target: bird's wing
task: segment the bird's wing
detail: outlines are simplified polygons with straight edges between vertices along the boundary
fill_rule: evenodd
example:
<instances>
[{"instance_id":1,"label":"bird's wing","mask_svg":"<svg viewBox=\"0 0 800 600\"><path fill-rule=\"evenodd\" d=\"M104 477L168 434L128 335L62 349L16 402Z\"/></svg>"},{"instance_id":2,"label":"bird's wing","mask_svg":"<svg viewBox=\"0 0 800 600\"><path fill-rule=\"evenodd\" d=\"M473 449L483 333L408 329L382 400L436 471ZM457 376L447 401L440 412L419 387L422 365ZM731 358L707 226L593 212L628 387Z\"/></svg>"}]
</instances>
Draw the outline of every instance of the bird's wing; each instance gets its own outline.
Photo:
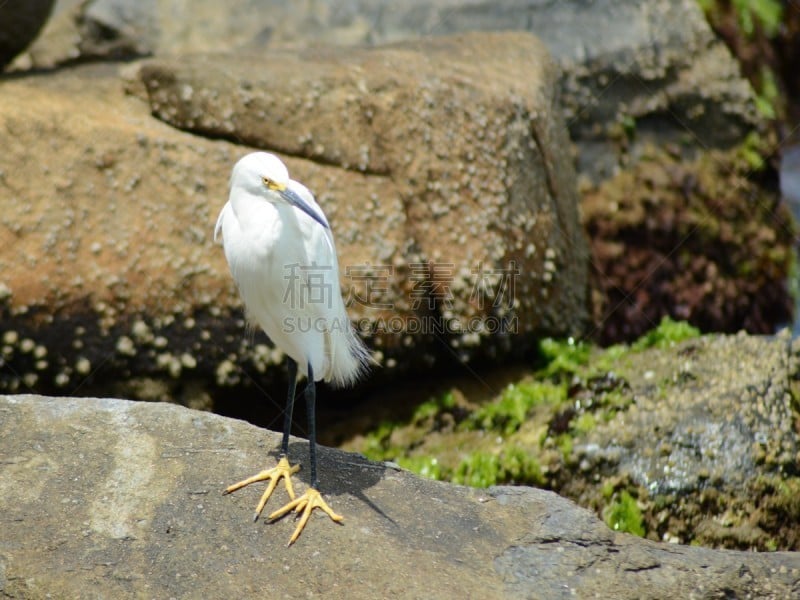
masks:
<instances>
[{"instance_id":1,"label":"bird's wing","mask_svg":"<svg viewBox=\"0 0 800 600\"><path fill-rule=\"evenodd\" d=\"M216 223L214 231L214 243L221 243L220 233L222 233L223 221L225 217L232 209L230 202L227 202L221 210Z\"/></svg>"},{"instance_id":2,"label":"bird's wing","mask_svg":"<svg viewBox=\"0 0 800 600\"><path fill-rule=\"evenodd\" d=\"M327 226L324 231L328 242L330 254L332 255L333 265L338 277L338 259L335 247L332 230L326 216L308 188L301 183L291 179L288 186L303 199L321 218Z\"/></svg>"}]
</instances>

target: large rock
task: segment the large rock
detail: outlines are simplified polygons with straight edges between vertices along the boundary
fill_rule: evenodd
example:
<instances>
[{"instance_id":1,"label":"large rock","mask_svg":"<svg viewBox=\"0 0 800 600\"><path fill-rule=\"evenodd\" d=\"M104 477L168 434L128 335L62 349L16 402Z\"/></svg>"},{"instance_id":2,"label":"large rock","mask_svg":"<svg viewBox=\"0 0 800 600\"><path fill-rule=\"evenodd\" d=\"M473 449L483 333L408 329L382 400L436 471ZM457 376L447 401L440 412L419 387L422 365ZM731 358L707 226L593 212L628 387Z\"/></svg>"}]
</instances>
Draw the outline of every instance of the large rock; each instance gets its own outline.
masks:
<instances>
[{"instance_id":1,"label":"large rock","mask_svg":"<svg viewBox=\"0 0 800 600\"><path fill-rule=\"evenodd\" d=\"M395 270L416 314L431 310L447 319L452 316L472 330L452 343L463 352L508 319L519 319L515 332L580 331L585 320L586 245L577 217L577 196L567 138L553 89L558 74L540 43L531 35L510 33L454 36L364 50L326 48L302 52L274 51L264 56L207 55L145 61L139 71L153 113L172 125L207 136L229 138L385 180L391 187L353 215L353 228L343 232L349 244L393 240L399 226L406 226L407 248L403 257L395 250L378 257L384 264L404 258L406 263ZM416 266L432 263L425 301L419 303ZM339 197L319 186L323 206L336 206ZM392 219L392 208L399 201L407 220Z\"/></svg>"},{"instance_id":2,"label":"large rock","mask_svg":"<svg viewBox=\"0 0 800 600\"><path fill-rule=\"evenodd\" d=\"M800 484L796 471L800 460L795 382L800 372L797 345L793 348L787 331L774 339L757 336L706 336L664 349L629 355L610 366L616 378L612 387L633 401L605 424L600 418L596 427L575 438L569 468L560 474L559 490L586 506L599 506L607 485L632 488L643 510L646 527L656 537L719 547L767 549L771 546L796 549L800 546L797 528L800 511L796 494ZM595 394L595 404L602 403Z\"/></svg>"},{"instance_id":3,"label":"large rock","mask_svg":"<svg viewBox=\"0 0 800 600\"><path fill-rule=\"evenodd\" d=\"M731 549L800 550L800 476L800 419L796 383L800 377L800 343L792 343L787 330L774 338L746 335L693 337L678 344L666 341L688 335L683 325L665 323L629 348L618 346L602 350L544 343L551 361L539 374L515 374L496 386L496 396L487 403L484 389L465 383L409 408L407 403L392 403L390 394L379 415L358 413L342 416L333 427L323 427L330 440L349 450L362 451L371 457L392 460L432 477L481 485L512 482L534 484L560 493L603 516L611 524L652 539Z\"/></svg>"},{"instance_id":4,"label":"large rock","mask_svg":"<svg viewBox=\"0 0 800 600\"><path fill-rule=\"evenodd\" d=\"M94 399L54 399L32 396L4 396L0 398L0 453L3 457L0 472L0 592L9 597L193 597L288 597L341 595L350 598L401 597L449 598L460 597L554 598L580 597L649 598L686 597L733 597L790 598L800 593L800 556L789 553L758 554L659 544L611 531L588 512L550 492L527 488L473 489L427 481L384 464L370 463L359 456L321 447L321 484L334 508L346 517L342 527L316 514L294 547L285 548L295 524L288 518L270 525L249 518L262 489L248 488L225 498L219 493L229 483L273 461L279 436L234 420L169 405ZM304 465L297 479L307 481L306 443L293 439L290 456ZM284 499L280 488L270 505Z\"/></svg>"},{"instance_id":5,"label":"large rock","mask_svg":"<svg viewBox=\"0 0 800 600\"><path fill-rule=\"evenodd\" d=\"M614 195L613 191L594 187L610 180L615 187L617 176L636 169L653 147L690 163L688 183L703 177L692 161L710 150L732 152L741 147L751 156L750 174L774 147L768 139L752 145L751 132L766 129L763 116L757 112L754 93L728 49L712 32L695 0L565 0L557 2L451 0L395 2L377 0L280 3L269 0L237 0L224 4L202 0L183 6L152 0L143 4L128 0L93 0L64 15L31 51L33 65L51 65L75 59L106 59L119 56L176 55L200 51L270 51L282 47L302 48L322 43L342 46L383 44L468 31L524 30L536 34L550 50L561 72L554 84L575 147L580 182L587 192ZM790 299L784 285L786 260L769 261L759 276L744 284L738 280L720 293L716 282L707 303L713 305L711 319L685 303L686 296L701 297L695 281L708 263L726 268L713 257L723 240L709 240L699 252L698 269L685 269L675 261L674 245L655 277L650 277L652 253L637 246L637 239L649 240L647 223L631 225L625 242L596 235L592 262L595 269L596 312L595 329L603 341L631 340L644 325L666 315L688 319L707 330L766 332L784 324ZM766 208L779 201L759 176L754 184L730 186L726 167L713 184L727 189L737 203L748 203L753 186ZM634 202L647 202L651 187L637 186ZM715 308L728 305L730 297L742 299L733 311ZM780 238L780 224L766 223ZM741 265L729 262L734 278ZM61 0L60 5L69 6L75 0ZM684 287L682 277L692 283Z\"/></svg>"},{"instance_id":6,"label":"large rock","mask_svg":"<svg viewBox=\"0 0 800 600\"><path fill-rule=\"evenodd\" d=\"M562 70L561 97L571 136L579 150L578 171L595 180L605 179L636 158L645 144L670 145L689 155L715 148L729 148L741 143L749 132L763 121L756 112L753 91L727 48L712 32L696 0L605 0L587 3L581 0L546 3L532 14L531 28L547 45Z\"/></svg>"},{"instance_id":7,"label":"large rock","mask_svg":"<svg viewBox=\"0 0 800 600\"><path fill-rule=\"evenodd\" d=\"M8 133L0 163L5 196L0 234L0 276L2 295L2 387L73 390L94 378L120 380L144 371L179 374L201 369L213 373L222 357L216 349L233 349L243 337L230 311L216 308L236 305L236 295L229 282L223 257L211 242L214 219L225 198L225 181L241 149L227 143L183 135L151 118L138 101L126 98L113 68L94 69L2 82L1 127Z\"/></svg>"},{"instance_id":8,"label":"large rock","mask_svg":"<svg viewBox=\"0 0 800 600\"><path fill-rule=\"evenodd\" d=\"M340 45L378 44L419 37L470 31L522 30L532 32L543 40L562 70L559 87L572 138L579 145L579 171L599 180L616 172L618 165L639 143L679 141L682 147L694 150L735 145L760 121L754 108L753 93L727 48L712 32L695 0L623 0L539 2L516 0L502 3L468 0L390 2L374 0L303 3L241 0L225 3L202 1L177 6L172 2L121 0L90 0L75 14L62 16L74 29L72 48L65 48L56 34L32 50L35 64L49 65L76 55L86 58L175 54L202 51L222 51L323 43Z\"/></svg>"},{"instance_id":9,"label":"large rock","mask_svg":"<svg viewBox=\"0 0 800 600\"><path fill-rule=\"evenodd\" d=\"M633 171L635 180L646 178L650 169L646 163L653 147L689 165L686 189L703 176L694 160L720 150L735 155L740 149L751 158L746 174L756 172L778 144L752 136L754 131L766 131L765 119L756 109L755 94L725 45L713 34L696 0L564 0L557 2L454 0L391 2L376 0L280 3L272 0L236 0L223 4L202 0L184 5L161 1L93 0L63 13L33 48L28 63L45 67L66 61L150 55L167 56L202 51L273 51L281 47L304 48L322 43L342 46L383 44L468 31L530 31L543 40L561 71L554 84L576 152L581 189L593 194L615 196L614 190L596 188L607 180L619 187L618 176ZM596 299L594 328L602 342L632 340L644 326L666 315L687 319L709 331L735 331L744 328L753 333L770 332L785 323L791 300L784 284L786 247L781 245L777 262L769 259L758 277L743 283L737 276L747 267L715 258L723 239L704 240L692 269L676 263L689 252L663 254L638 247L639 238L648 244L651 233L648 223L632 223L624 240L595 235L592 258ZM740 204L748 203L754 187L762 208L779 203L772 186L762 183L771 176L748 177L748 185L730 184L727 163L713 183ZM701 288L706 267L732 271L721 286L712 280L713 294L704 294ZM635 186L634 203L647 203L654 182ZM767 236L781 237L781 214L766 222ZM613 230L618 211L612 211L607 222ZM712 309L691 306L701 297ZM711 157L712 162L729 163L728 157ZM734 237L750 235L736 227ZM60 6L69 6L76 0L61 0ZM693 218L678 211L677 219Z\"/></svg>"},{"instance_id":10,"label":"large rock","mask_svg":"<svg viewBox=\"0 0 800 600\"><path fill-rule=\"evenodd\" d=\"M7 0L0 4L0 70L33 41L47 20L55 0Z\"/></svg>"},{"instance_id":11,"label":"large rock","mask_svg":"<svg viewBox=\"0 0 800 600\"><path fill-rule=\"evenodd\" d=\"M150 96L150 104L124 95L111 67L66 70L46 78L18 78L3 83L0 125L11 134L0 161L3 186L10 191L0 231L0 274L4 328L1 384L5 389L72 390L86 382L146 376L195 376L222 384L237 383L242 363L262 372L282 359L260 340L253 350L243 335L240 308L221 250L210 243L214 220L226 197L231 164L248 148L203 136L224 137L283 153L293 175L315 191L336 232L344 288L353 305L351 311L381 351L384 366L408 369L450 357L454 347L461 358L510 352L509 329L519 331L520 350L535 332L565 335L580 332L586 321L586 244L578 222L576 195L563 124L555 107L552 85L556 73L542 46L526 33L437 39L421 46L254 58L199 57L144 63L129 86ZM181 132L150 117L151 110L169 122L205 136Z\"/></svg>"}]
</instances>

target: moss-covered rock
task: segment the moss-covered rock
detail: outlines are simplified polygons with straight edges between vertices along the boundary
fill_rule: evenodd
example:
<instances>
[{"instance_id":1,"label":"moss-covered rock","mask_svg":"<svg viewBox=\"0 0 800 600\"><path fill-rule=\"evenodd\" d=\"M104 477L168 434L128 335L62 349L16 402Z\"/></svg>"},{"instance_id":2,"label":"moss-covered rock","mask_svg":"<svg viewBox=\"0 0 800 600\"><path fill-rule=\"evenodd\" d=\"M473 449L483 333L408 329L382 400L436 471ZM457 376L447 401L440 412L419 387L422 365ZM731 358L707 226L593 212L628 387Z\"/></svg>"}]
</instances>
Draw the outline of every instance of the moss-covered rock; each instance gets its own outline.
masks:
<instances>
[{"instance_id":1,"label":"moss-covered rock","mask_svg":"<svg viewBox=\"0 0 800 600\"><path fill-rule=\"evenodd\" d=\"M602 350L578 342L546 340L541 343L543 365L515 384L509 385L489 403L477 404L457 389L419 405L411 420L387 422L370 434L353 438L345 447L366 453L370 458L390 460L426 476L481 487L508 482L551 488L594 510L614 529L659 540L741 549L800 549L800 484L798 431L800 426L796 388L800 375L798 353L784 336L771 339L754 336L703 336L685 323L664 319L661 325L630 346L618 345Z\"/></svg>"}]
</instances>

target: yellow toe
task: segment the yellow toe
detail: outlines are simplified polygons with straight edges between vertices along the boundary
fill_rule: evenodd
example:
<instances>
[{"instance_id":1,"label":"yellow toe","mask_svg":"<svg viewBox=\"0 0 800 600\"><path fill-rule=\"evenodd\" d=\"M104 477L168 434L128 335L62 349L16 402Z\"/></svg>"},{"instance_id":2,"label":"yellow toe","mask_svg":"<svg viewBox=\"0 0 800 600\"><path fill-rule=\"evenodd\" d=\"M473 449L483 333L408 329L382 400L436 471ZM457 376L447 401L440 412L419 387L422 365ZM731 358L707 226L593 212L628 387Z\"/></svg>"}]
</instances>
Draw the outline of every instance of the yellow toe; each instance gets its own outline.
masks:
<instances>
[{"instance_id":1,"label":"yellow toe","mask_svg":"<svg viewBox=\"0 0 800 600\"><path fill-rule=\"evenodd\" d=\"M283 455L275 467L266 469L251 477L236 483L227 488L222 494L229 494L250 484L261 481L269 481L269 485L263 494L259 502L254 515L254 520L258 518L268 500L271 496L281 478L284 481L287 492L291 499L296 498L291 480L291 476L300 470L300 465L290 466L287 458Z\"/></svg>"},{"instance_id":2,"label":"yellow toe","mask_svg":"<svg viewBox=\"0 0 800 600\"><path fill-rule=\"evenodd\" d=\"M343 521L343 516L336 514L329 506L323 498L319 491L314 488L309 488L304 494L288 503L279 509L270 514L268 518L271 521L281 517L293 510L300 516L299 522L287 545L290 545L296 541L307 523L313 510L318 507L329 516L333 521L338 522Z\"/></svg>"}]
</instances>

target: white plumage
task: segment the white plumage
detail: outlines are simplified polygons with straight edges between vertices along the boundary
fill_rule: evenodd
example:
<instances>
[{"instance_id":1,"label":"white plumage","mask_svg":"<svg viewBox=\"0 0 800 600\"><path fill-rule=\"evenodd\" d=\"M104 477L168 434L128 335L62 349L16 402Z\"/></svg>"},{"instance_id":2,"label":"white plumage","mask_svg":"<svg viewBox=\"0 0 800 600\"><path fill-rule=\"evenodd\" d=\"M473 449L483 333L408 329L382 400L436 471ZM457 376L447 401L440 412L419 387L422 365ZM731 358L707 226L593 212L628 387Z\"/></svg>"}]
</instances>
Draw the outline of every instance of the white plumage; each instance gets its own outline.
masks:
<instances>
[{"instance_id":1,"label":"white plumage","mask_svg":"<svg viewBox=\"0 0 800 600\"><path fill-rule=\"evenodd\" d=\"M215 241L222 237L226 257L250 319L263 329L275 345L297 362L301 374L306 374L309 361L315 378L339 386L350 385L362 375L369 359L368 352L350 325L340 290L338 263L333 236L327 220L310 191L302 184L291 179L285 166L276 156L262 152L247 154L235 164L231 178L229 200L220 213L215 229ZM305 210L286 200L286 191L301 200L309 210Z\"/></svg>"}]
</instances>

